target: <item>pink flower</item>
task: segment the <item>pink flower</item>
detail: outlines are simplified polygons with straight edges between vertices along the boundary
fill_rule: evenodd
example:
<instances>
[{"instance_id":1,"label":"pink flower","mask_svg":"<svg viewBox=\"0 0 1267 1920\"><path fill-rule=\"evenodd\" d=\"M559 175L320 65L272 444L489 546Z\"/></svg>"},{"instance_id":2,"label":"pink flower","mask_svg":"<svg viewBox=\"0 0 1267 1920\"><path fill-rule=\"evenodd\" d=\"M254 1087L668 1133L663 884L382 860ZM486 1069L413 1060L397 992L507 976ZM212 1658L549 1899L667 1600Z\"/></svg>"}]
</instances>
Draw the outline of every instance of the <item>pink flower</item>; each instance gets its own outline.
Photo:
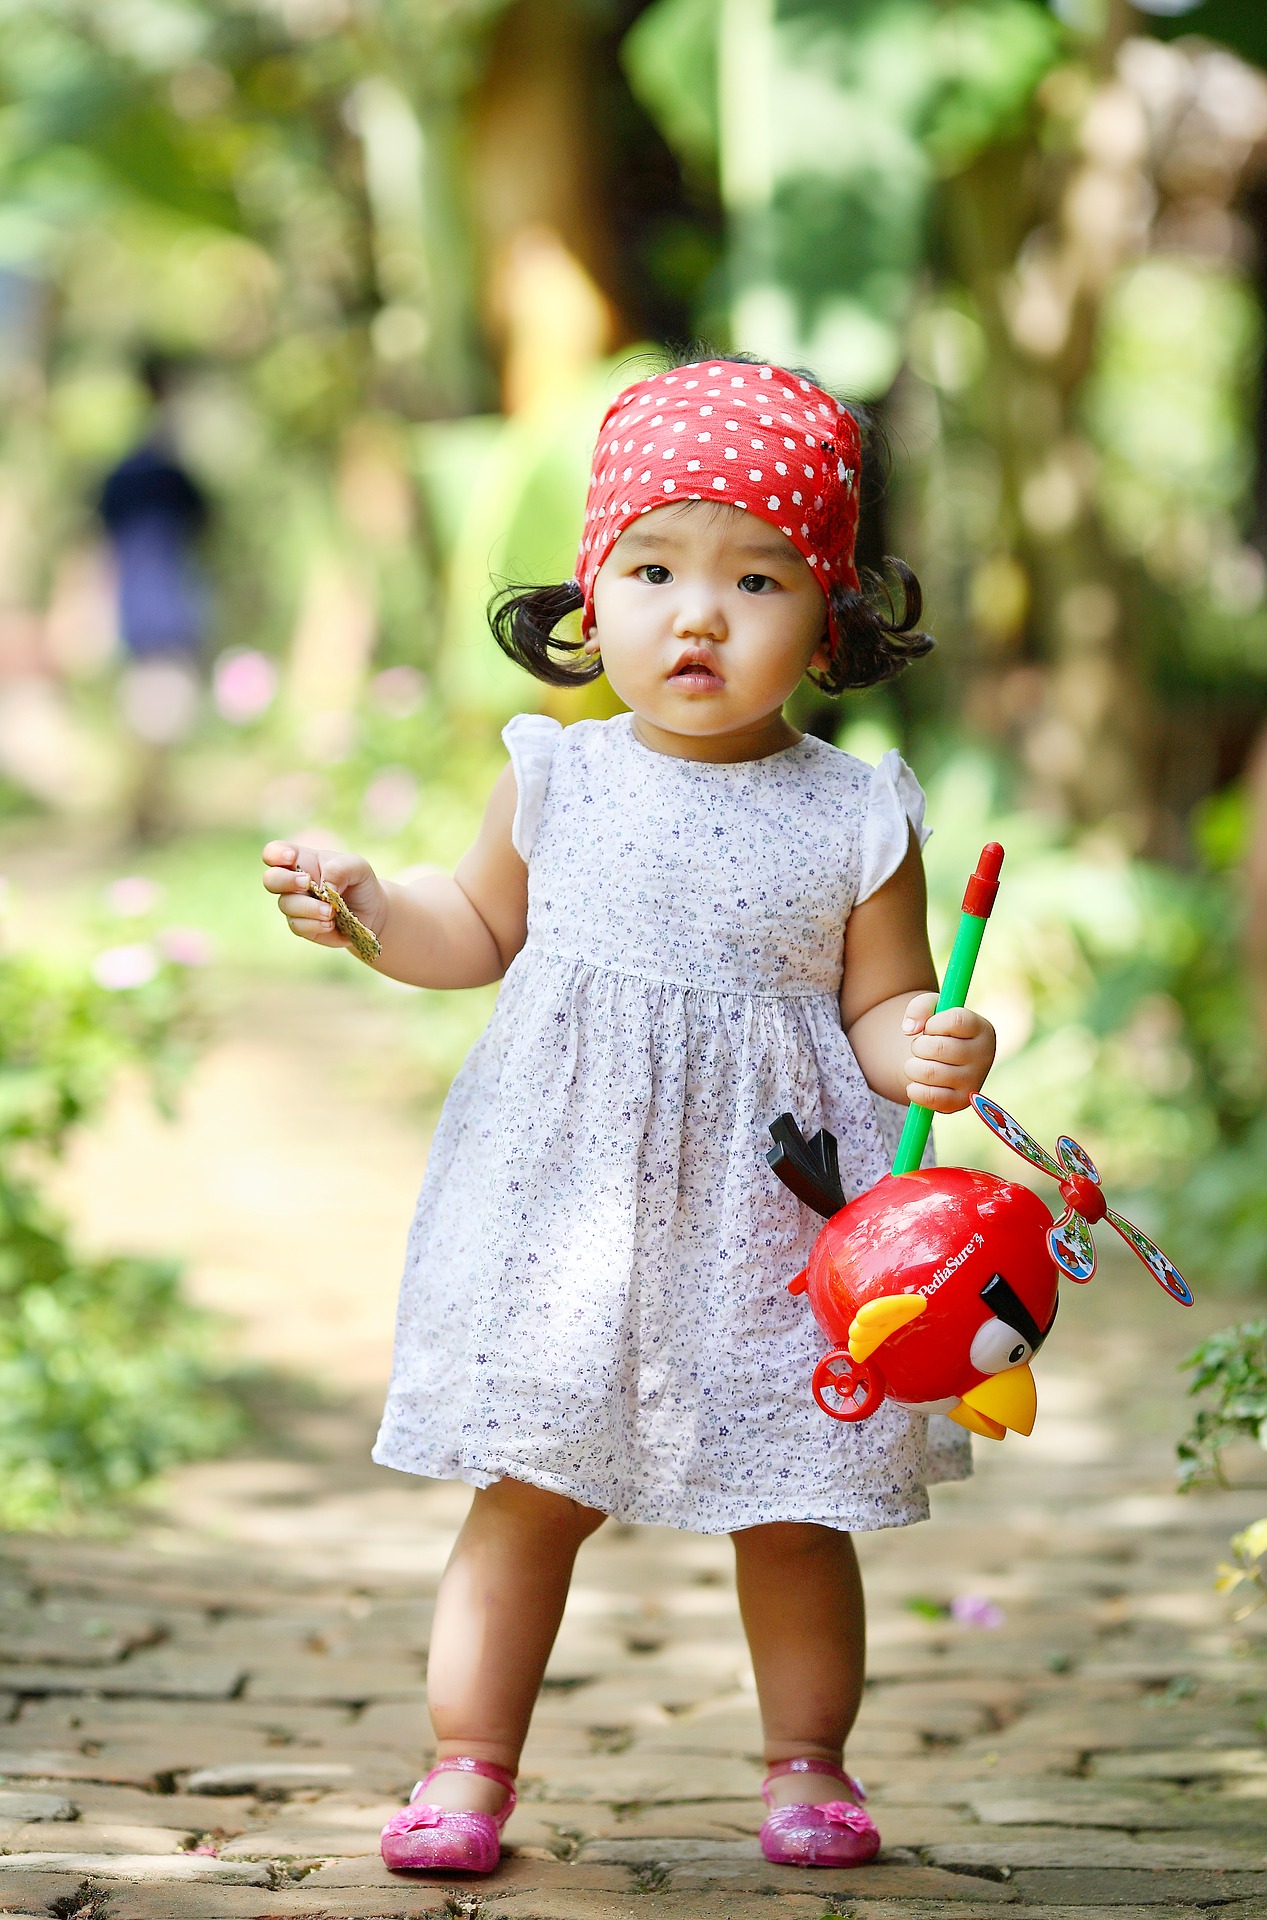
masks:
<instances>
[{"instance_id":1,"label":"pink flower","mask_svg":"<svg viewBox=\"0 0 1267 1920\"><path fill-rule=\"evenodd\" d=\"M214 943L205 931L195 927L175 926L162 930L157 937L157 943L165 959L176 965L195 968L208 966L215 957Z\"/></svg>"},{"instance_id":2,"label":"pink flower","mask_svg":"<svg viewBox=\"0 0 1267 1920\"><path fill-rule=\"evenodd\" d=\"M370 782L363 796L362 811L366 824L387 834L397 833L406 825L416 809L418 797L418 784L416 778L406 767L391 766L382 769Z\"/></svg>"},{"instance_id":3,"label":"pink flower","mask_svg":"<svg viewBox=\"0 0 1267 1920\"><path fill-rule=\"evenodd\" d=\"M148 877L133 875L118 879L106 889L105 897L108 910L119 917L141 917L150 912L162 898L163 890L160 885Z\"/></svg>"},{"instance_id":4,"label":"pink flower","mask_svg":"<svg viewBox=\"0 0 1267 1920\"><path fill-rule=\"evenodd\" d=\"M160 958L154 947L148 943L137 943L113 947L102 951L93 962L91 970L94 980L102 987L112 991L120 991L141 987L153 979L159 970Z\"/></svg>"},{"instance_id":5,"label":"pink flower","mask_svg":"<svg viewBox=\"0 0 1267 1920\"><path fill-rule=\"evenodd\" d=\"M399 665L385 669L374 676L370 684L370 694L380 709L393 718L401 719L410 717L420 708L427 696L428 684L425 676L415 666Z\"/></svg>"},{"instance_id":6,"label":"pink flower","mask_svg":"<svg viewBox=\"0 0 1267 1920\"><path fill-rule=\"evenodd\" d=\"M226 651L216 661L213 676L213 699L218 711L224 719L235 725L245 725L260 717L271 704L277 692L278 676L276 666L270 657L255 649L240 648Z\"/></svg>"},{"instance_id":7,"label":"pink flower","mask_svg":"<svg viewBox=\"0 0 1267 1920\"><path fill-rule=\"evenodd\" d=\"M958 1596L950 1602L951 1616L962 1625L990 1630L996 1629L1004 1623L1005 1616L1003 1610L985 1596L972 1594Z\"/></svg>"}]
</instances>

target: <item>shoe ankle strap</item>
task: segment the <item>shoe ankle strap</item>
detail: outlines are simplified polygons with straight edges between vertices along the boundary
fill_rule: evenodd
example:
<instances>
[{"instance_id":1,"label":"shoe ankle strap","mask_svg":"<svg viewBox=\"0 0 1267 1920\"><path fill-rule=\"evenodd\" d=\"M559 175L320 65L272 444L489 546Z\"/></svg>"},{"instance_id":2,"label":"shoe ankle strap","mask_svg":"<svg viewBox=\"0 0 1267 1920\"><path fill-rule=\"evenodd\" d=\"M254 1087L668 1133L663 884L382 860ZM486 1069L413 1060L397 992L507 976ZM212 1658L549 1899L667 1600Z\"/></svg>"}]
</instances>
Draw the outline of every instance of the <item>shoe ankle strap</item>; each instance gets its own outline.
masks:
<instances>
[{"instance_id":1,"label":"shoe ankle strap","mask_svg":"<svg viewBox=\"0 0 1267 1920\"><path fill-rule=\"evenodd\" d=\"M415 1796L438 1775L446 1773L473 1774L501 1785L509 1792L512 1803L516 1796L515 1784L516 1776L513 1772L494 1763L471 1756L454 1756L438 1761L415 1789Z\"/></svg>"},{"instance_id":2,"label":"shoe ankle strap","mask_svg":"<svg viewBox=\"0 0 1267 1920\"><path fill-rule=\"evenodd\" d=\"M769 1805L768 1790L770 1782L777 1778L791 1775L812 1774L834 1778L846 1786L859 1802L865 1800L866 1796L861 1783L840 1767L825 1761L809 1758L794 1758L775 1763L768 1768L762 1791L763 1797Z\"/></svg>"}]
</instances>

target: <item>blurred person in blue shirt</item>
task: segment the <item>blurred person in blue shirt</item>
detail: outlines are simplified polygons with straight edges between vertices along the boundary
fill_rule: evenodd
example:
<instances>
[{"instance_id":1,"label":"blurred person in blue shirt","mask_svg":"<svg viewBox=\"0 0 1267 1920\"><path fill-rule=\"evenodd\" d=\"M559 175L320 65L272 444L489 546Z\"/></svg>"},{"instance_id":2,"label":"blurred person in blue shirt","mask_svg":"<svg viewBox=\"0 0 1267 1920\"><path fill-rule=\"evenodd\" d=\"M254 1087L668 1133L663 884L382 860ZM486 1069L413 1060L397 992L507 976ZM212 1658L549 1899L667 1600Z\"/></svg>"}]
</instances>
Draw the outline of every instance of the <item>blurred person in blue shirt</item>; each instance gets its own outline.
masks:
<instances>
[{"instance_id":1,"label":"blurred person in blue shirt","mask_svg":"<svg viewBox=\"0 0 1267 1920\"><path fill-rule=\"evenodd\" d=\"M170 753L190 735L200 705L202 652L208 625L209 597L198 549L209 519L208 499L181 461L173 435L171 415L176 369L164 356L150 354L139 369L152 403L152 419L143 439L107 475L97 503L115 562L118 628L127 659L120 682L121 715L136 744L136 781L133 799L133 826L141 838L159 837L171 827L167 772Z\"/></svg>"}]
</instances>

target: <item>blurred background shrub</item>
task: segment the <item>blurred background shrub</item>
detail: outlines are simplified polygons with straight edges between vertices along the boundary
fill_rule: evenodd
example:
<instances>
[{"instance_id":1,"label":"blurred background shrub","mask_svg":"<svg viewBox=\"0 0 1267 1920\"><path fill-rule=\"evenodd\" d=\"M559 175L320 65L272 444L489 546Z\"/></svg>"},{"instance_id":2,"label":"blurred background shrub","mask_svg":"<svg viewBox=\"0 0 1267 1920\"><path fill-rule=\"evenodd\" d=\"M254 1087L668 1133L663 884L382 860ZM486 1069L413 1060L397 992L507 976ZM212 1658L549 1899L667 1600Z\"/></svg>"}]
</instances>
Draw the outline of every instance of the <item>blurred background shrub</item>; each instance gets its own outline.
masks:
<instances>
[{"instance_id":1,"label":"blurred background shrub","mask_svg":"<svg viewBox=\"0 0 1267 1920\"><path fill-rule=\"evenodd\" d=\"M542 690L497 653L483 615L493 581L569 576L594 430L608 398L661 348L701 339L805 363L874 410L893 447L891 485L872 474L862 558L901 552L922 576L939 652L893 687L833 705L804 690L798 722L871 758L898 744L929 785L934 931L945 952L965 872L986 837L1006 841L1010 865L979 980L1002 1043L996 1090L1038 1132L1072 1129L1199 1284L1260 1293L1267 1275L1262 1019L1267 1008L1267 433L1262 377L1267 266L1267 30L1252 0L207 0L10 0L0 8L0 814L15 888L4 993L48 1002L15 1115L67 1097L84 1118L121 1049L163 1071L187 1032L178 965L143 929L88 987L103 877L128 865L202 941L214 930L224 1005L297 962L250 895L261 834L359 846L388 874L453 860L470 838L501 760L499 725L524 706L569 718L612 711L610 693ZM151 1269L77 1267L55 1236L25 1257L47 1300L99 1318L101 1351L160 1308L179 1356L180 1293ZM415 997L409 1070L425 1118L487 1013L490 995ZM35 1218L34 1133L13 1139L16 1220ZM174 1417L119 1453L137 1463L198 1442ZM308 975L360 994L385 991L335 957L301 955ZM961 1119L939 1129L944 1156L988 1157L988 1145ZM13 1423L86 1432L66 1397ZM36 920L53 916L66 980L37 955Z\"/></svg>"},{"instance_id":2,"label":"blurred background shrub","mask_svg":"<svg viewBox=\"0 0 1267 1920\"><path fill-rule=\"evenodd\" d=\"M221 1448L239 1431L237 1414L217 1384L207 1322L182 1300L173 1264L138 1258L87 1259L76 1252L64 1224L39 1196L40 1178L75 1129L93 1119L122 1071L143 1071L160 1103L169 1107L198 1029L187 968L200 957L192 930L172 928L152 941L135 939L101 949L92 968L31 952L0 954L0 1526L50 1525L91 1519L167 1464ZM131 917L147 903L148 882L136 877L120 883L120 905Z\"/></svg>"}]
</instances>

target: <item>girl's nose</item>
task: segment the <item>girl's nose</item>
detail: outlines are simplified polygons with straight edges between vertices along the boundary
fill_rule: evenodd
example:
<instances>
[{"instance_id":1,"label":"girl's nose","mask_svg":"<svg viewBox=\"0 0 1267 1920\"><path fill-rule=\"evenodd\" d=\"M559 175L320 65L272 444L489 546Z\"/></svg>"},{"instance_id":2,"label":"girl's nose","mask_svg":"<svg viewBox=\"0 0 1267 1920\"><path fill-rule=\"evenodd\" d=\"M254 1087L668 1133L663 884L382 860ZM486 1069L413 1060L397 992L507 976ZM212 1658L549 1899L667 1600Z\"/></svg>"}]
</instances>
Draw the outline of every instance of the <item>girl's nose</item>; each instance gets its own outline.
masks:
<instances>
[{"instance_id":1,"label":"girl's nose","mask_svg":"<svg viewBox=\"0 0 1267 1920\"><path fill-rule=\"evenodd\" d=\"M726 637L727 629L724 611L721 606L710 594L695 592L683 596L678 605L674 622L674 637L684 640L702 640L719 641Z\"/></svg>"}]
</instances>

